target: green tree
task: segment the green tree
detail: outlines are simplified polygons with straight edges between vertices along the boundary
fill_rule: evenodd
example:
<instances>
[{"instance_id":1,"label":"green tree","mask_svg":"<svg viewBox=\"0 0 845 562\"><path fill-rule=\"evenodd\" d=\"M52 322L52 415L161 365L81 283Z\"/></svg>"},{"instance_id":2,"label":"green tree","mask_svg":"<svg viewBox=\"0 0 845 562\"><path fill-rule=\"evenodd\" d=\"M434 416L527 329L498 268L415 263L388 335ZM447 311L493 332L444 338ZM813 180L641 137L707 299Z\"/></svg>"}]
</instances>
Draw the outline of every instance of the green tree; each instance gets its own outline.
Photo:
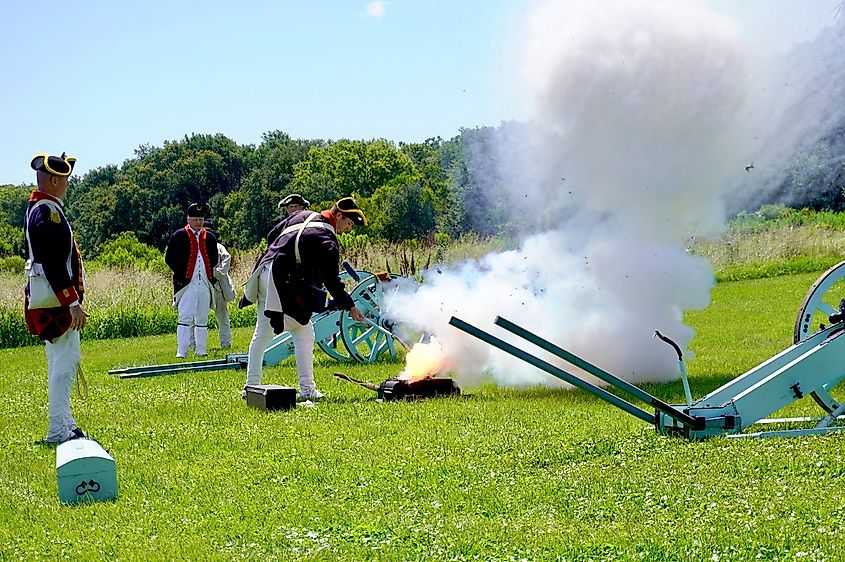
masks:
<instances>
[{"instance_id":1,"label":"green tree","mask_svg":"<svg viewBox=\"0 0 845 562\"><path fill-rule=\"evenodd\" d=\"M221 217L219 227L221 239L227 244L242 248L251 247L260 241L280 218L277 203L287 191L294 174L294 166L306 158L310 149L325 144L321 141L307 141L291 139L285 132L274 131L263 134L261 144L249 157L249 171L239 189L226 195L219 216Z\"/></svg>"},{"instance_id":2,"label":"green tree","mask_svg":"<svg viewBox=\"0 0 845 562\"><path fill-rule=\"evenodd\" d=\"M0 223L0 257L16 256L25 257L25 240L23 227L16 227L6 223Z\"/></svg>"},{"instance_id":3,"label":"green tree","mask_svg":"<svg viewBox=\"0 0 845 562\"><path fill-rule=\"evenodd\" d=\"M188 135L181 141L166 141L162 148L141 147L136 153L139 157L124 164L122 176L142 188L151 189L167 203L177 205L184 209L191 203L200 201L206 202L217 192L229 193L238 188L243 177L247 171L247 163L253 147L241 147L223 135Z\"/></svg>"},{"instance_id":4,"label":"green tree","mask_svg":"<svg viewBox=\"0 0 845 562\"><path fill-rule=\"evenodd\" d=\"M241 189L226 196L219 232L223 243L234 247L245 248L251 247L258 243L266 234L278 218L276 213L277 209L278 195L267 190L264 186L267 180L266 173L255 170L244 183Z\"/></svg>"},{"instance_id":5,"label":"green tree","mask_svg":"<svg viewBox=\"0 0 845 562\"><path fill-rule=\"evenodd\" d=\"M22 227L29 196L35 186L26 186L2 185L0 188L0 224L6 224L18 227Z\"/></svg>"},{"instance_id":6,"label":"green tree","mask_svg":"<svg viewBox=\"0 0 845 562\"><path fill-rule=\"evenodd\" d=\"M365 210L371 218L371 223L376 233L391 241L398 241L425 237L435 230L435 217L434 196L430 188L424 187L418 177L404 176L378 189L367 202Z\"/></svg>"},{"instance_id":7,"label":"green tree","mask_svg":"<svg viewBox=\"0 0 845 562\"><path fill-rule=\"evenodd\" d=\"M451 237L458 237L466 231L467 226L463 225L465 214L461 197L456 187L463 186L467 183L466 167L463 161L463 151L459 136L449 141L436 137L428 139L421 143L400 143L400 149L412 159L433 205L437 232L447 234Z\"/></svg>"},{"instance_id":8,"label":"green tree","mask_svg":"<svg viewBox=\"0 0 845 562\"><path fill-rule=\"evenodd\" d=\"M335 201L340 198L355 193L362 197L369 197L378 189L397 177L415 172L414 164L410 157L396 148L392 143L382 139L368 142L348 140L344 139L323 147L314 147L309 151L307 159L294 166L294 176L289 190L298 192L313 202L322 201Z\"/></svg>"},{"instance_id":9,"label":"green tree","mask_svg":"<svg viewBox=\"0 0 845 562\"><path fill-rule=\"evenodd\" d=\"M508 202L506 195L505 179L499 162L500 158L496 148L498 130L489 126L475 129L462 129L450 154L451 162L449 169L451 188L450 200L461 211L458 229L460 234L472 232L482 236L490 236L502 233L508 226Z\"/></svg>"},{"instance_id":10,"label":"green tree","mask_svg":"<svg viewBox=\"0 0 845 562\"><path fill-rule=\"evenodd\" d=\"M166 141L162 147L143 145L135 151L135 158L126 161L120 169L110 166L93 170L80 179L74 178L69 194L68 215L74 223L81 246L91 251L123 232L134 232L140 242L162 249L171 233L185 222L185 210L191 202L208 202L215 219L222 219L226 195L240 188L242 178L247 172L254 147L242 147L223 135L191 135L180 141Z\"/></svg>"},{"instance_id":11,"label":"green tree","mask_svg":"<svg viewBox=\"0 0 845 562\"><path fill-rule=\"evenodd\" d=\"M157 271L166 275L170 270L164 261L162 252L138 241L137 237L132 232L124 232L100 246L96 260L101 264L116 269L136 268Z\"/></svg>"}]
</instances>

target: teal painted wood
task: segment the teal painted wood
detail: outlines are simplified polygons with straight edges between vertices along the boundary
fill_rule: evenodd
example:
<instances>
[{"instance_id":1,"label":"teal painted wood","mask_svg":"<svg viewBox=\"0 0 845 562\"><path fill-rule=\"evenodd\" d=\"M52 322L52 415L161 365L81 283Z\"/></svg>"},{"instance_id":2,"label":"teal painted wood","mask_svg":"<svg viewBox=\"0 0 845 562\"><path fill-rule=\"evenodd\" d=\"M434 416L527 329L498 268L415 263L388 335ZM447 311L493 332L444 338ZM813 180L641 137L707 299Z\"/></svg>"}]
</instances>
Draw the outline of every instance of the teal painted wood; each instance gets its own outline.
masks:
<instances>
[{"instance_id":1,"label":"teal painted wood","mask_svg":"<svg viewBox=\"0 0 845 562\"><path fill-rule=\"evenodd\" d=\"M840 327L833 326L823 331L815 333L803 341L786 349L780 353L768 359L759 365L708 394L694 403L693 407L717 407L752 387L772 373L791 363L796 359L806 354L808 349L812 349L823 342L833 333L837 331Z\"/></svg>"},{"instance_id":2,"label":"teal painted wood","mask_svg":"<svg viewBox=\"0 0 845 562\"><path fill-rule=\"evenodd\" d=\"M810 435L821 435L837 431L845 430L843 426L835 427L819 427L803 429L766 431L751 433L746 433L727 435L728 438L777 438L800 437Z\"/></svg>"},{"instance_id":3,"label":"teal painted wood","mask_svg":"<svg viewBox=\"0 0 845 562\"><path fill-rule=\"evenodd\" d=\"M652 424L656 423L655 416L641 409L627 401L603 389L585 381L576 376L514 346L454 316L450 319L449 324L542 370L572 385L587 391L608 402L628 413L642 420Z\"/></svg>"},{"instance_id":4,"label":"teal painted wood","mask_svg":"<svg viewBox=\"0 0 845 562\"><path fill-rule=\"evenodd\" d=\"M762 363L691 405L670 405L556 345L505 319L497 316L495 324L560 357L617 388L645 401L657 409L656 415L652 416L628 402L457 318L452 316L451 325L580 388L590 392L628 413L654 424L658 432L668 435L678 435L694 440L717 436L740 435L746 429L764 420L765 416L777 411L793 402L827 387L832 387L845 378L845 330L840 323L813 335ZM841 430L843 426L831 427L838 415L845 412L844 406L833 411L814 428L753 433L747 435L757 437L783 437L821 434ZM685 364L680 362L681 374L685 378ZM685 386L686 401L691 402L690 394Z\"/></svg>"},{"instance_id":5,"label":"teal painted wood","mask_svg":"<svg viewBox=\"0 0 845 562\"><path fill-rule=\"evenodd\" d=\"M682 382L686 398L687 406L691 406L693 402L688 376L685 364L685 361L681 359L679 362L679 370L682 378Z\"/></svg>"},{"instance_id":6,"label":"teal painted wood","mask_svg":"<svg viewBox=\"0 0 845 562\"><path fill-rule=\"evenodd\" d=\"M295 351L292 333L285 331L273 338L265 351L264 358L264 366L273 366L294 355ZM334 310L320 313L312 316L311 321L314 327L315 337L315 341L323 341L331 337L339 331L340 315L340 311Z\"/></svg>"},{"instance_id":7,"label":"teal painted wood","mask_svg":"<svg viewBox=\"0 0 845 562\"><path fill-rule=\"evenodd\" d=\"M611 385L630 394L685 425L693 427L699 422L681 410L649 394L641 389L558 346L540 337L526 329L504 318L497 316L493 323L498 325L583 370ZM595 390L587 389L596 394ZM629 411L625 406L624 410Z\"/></svg>"},{"instance_id":8,"label":"teal painted wood","mask_svg":"<svg viewBox=\"0 0 845 562\"><path fill-rule=\"evenodd\" d=\"M56 450L56 468L59 497L62 502L71 504L86 500L91 501L110 500L116 498L118 490L116 472L116 464L114 460L96 441L89 439L76 439L60 444Z\"/></svg>"},{"instance_id":9,"label":"teal painted wood","mask_svg":"<svg viewBox=\"0 0 845 562\"><path fill-rule=\"evenodd\" d=\"M845 376L845 332L840 331L793 361L757 383L732 400L745 419L757 421L802 397L813 392L826 384L833 386Z\"/></svg>"},{"instance_id":10,"label":"teal painted wood","mask_svg":"<svg viewBox=\"0 0 845 562\"><path fill-rule=\"evenodd\" d=\"M839 325L818 333L761 364L705 398L713 402L712 395L718 395L722 403L712 406L703 399L695 403L689 410L690 415L705 417L710 423L703 431L690 431L686 437L693 439L737 433L752 426L770 414L826 385L834 385L845 377L845 333ZM822 425L812 430L798 430L791 432L771 432L754 434L760 437L819 434L836 429ZM673 424L666 420L658 419L658 428L671 428ZM719 420L731 420L732 423L719 425ZM734 390L737 394L730 395L727 390Z\"/></svg>"}]
</instances>

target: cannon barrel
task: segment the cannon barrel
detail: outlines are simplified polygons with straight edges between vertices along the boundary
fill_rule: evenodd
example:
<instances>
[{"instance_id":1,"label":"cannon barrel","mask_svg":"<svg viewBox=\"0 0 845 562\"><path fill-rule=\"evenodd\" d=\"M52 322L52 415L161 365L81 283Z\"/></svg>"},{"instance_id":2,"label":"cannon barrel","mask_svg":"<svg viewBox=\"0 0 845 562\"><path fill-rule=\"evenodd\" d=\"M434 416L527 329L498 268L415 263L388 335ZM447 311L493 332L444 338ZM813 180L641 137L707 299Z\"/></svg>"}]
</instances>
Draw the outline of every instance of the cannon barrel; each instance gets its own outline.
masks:
<instances>
[{"instance_id":1,"label":"cannon barrel","mask_svg":"<svg viewBox=\"0 0 845 562\"><path fill-rule=\"evenodd\" d=\"M459 396L461 391L451 378L428 377L414 380L406 380L398 378L390 378L377 385L370 382L355 379L343 373L335 372L334 376L361 386L378 393L378 398L385 401L404 400L413 400L427 398L453 396Z\"/></svg>"}]
</instances>

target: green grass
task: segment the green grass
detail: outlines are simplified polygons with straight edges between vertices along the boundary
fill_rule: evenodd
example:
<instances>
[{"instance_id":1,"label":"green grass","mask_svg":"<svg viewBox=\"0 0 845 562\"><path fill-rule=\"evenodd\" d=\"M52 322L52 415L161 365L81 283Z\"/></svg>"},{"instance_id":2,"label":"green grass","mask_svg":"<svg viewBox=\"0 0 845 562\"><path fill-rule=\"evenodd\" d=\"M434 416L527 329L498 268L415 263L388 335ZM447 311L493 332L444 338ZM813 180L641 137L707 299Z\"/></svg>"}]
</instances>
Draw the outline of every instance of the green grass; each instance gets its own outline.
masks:
<instances>
[{"instance_id":1,"label":"green grass","mask_svg":"<svg viewBox=\"0 0 845 562\"><path fill-rule=\"evenodd\" d=\"M714 269L717 280L724 281L771 277L788 274L809 273L823 269L842 260L845 255L845 237L841 231L822 222L809 224L786 225L775 222L762 223L757 229L730 228L722 237L712 240L698 240L690 242L689 251L707 259Z\"/></svg>"},{"instance_id":2,"label":"green grass","mask_svg":"<svg viewBox=\"0 0 845 562\"><path fill-rule=\"evenodd\" d=\"M172 361L175 343L173 335L83 343L83 360L91 390L88 401L73 400L76 417L116 457L120 491L117 501L68 507L57 502L54 450L33 444L46 431L46 379L43 349L34 347L0 351L0 405L6 438L0 450L0 559L229 560L233 559L398 560L841 560L845 538L845 438L836 435L785 440L712 440L695 443L659 436L636 419L580 391L471 389L466 398L380 405L371 392L331 377L334 369L377 382L399 372L401 364L339 365L317 352L317 383L331 398L315 407L270 414L247 408L238 394L245 374L235 371L123 380L105 374L110 367ZM698 397L789 345L797 307L817 273L717 285L710 308L687 316L698 332L691 346L697 356L688 363L694 394ZM296 384L292 360L265 371L265 383ZM675 383L647 387L669 401L682 401L681 384ZM251 331L237 328L233 347L246 350ZM807 399L789 408L789 414L817 413Z\"/></svg>"}]
</instances>

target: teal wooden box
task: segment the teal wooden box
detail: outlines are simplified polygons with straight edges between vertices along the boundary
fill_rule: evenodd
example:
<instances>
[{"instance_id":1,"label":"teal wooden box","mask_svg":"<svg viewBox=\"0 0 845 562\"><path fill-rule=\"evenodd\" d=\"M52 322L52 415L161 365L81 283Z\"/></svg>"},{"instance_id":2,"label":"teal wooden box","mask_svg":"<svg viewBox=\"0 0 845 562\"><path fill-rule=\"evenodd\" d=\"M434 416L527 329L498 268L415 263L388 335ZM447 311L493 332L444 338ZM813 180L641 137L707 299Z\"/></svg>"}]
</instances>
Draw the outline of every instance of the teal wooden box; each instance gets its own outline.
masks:
<instances>
[{"instance_id":1,"label":"teal wooden box","mask_svg":"<svg viewBox=\"0 0 845 562\"><path fill-rule=\"evenodd\" d=\"M96 501L115 499L117 493L116 462L96 441L89 439L75 439L61 444L56 448L56 466L59 497L62 502L69 503L76 503L84 499Z\"/></svg>"}]
</instances>

